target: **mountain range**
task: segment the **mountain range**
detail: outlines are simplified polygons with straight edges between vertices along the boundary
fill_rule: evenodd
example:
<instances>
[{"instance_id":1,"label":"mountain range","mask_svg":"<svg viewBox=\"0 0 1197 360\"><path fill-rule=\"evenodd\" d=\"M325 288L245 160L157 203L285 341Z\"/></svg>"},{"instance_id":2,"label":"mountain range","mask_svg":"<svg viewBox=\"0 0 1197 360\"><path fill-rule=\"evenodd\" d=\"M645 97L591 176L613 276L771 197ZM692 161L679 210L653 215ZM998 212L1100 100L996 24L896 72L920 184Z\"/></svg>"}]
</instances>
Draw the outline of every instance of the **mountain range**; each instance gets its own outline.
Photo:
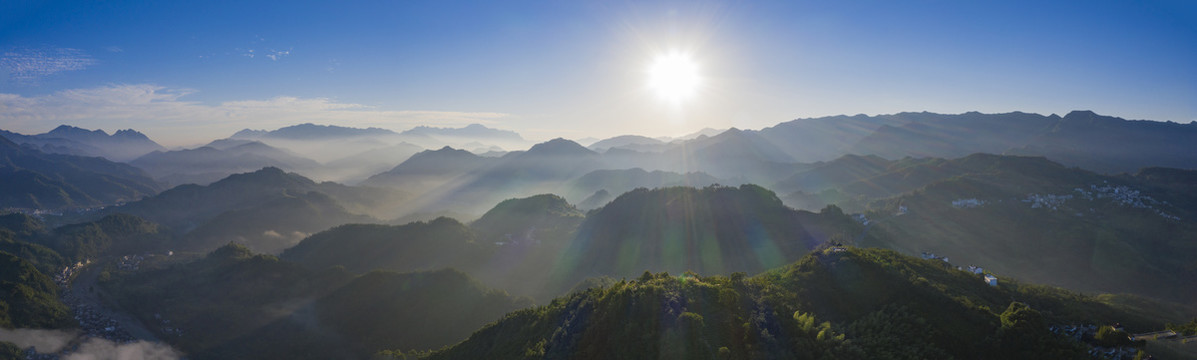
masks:
<instances>
[{"instance_id":1,"label":"mountain range","mask_svg":"<svg viewBox=\"0 0 1197 360\"><path fill-rule=\"evenodd\" d=\"M33 135L26 135L0 130L0 135L16 143L30 146L46 153L98 157L103 157L113 161L128 161L150 152L165 150L162 146L150 139L145 135L132 129L119 130L110 135L102 130L89 130L66 125L62 125L46 133Z\"/></svg>"},{"instance_id":2,"label":"mountain range","mask_svg":"<svg viewBox=\"0 0 1197 360\"><path fill-rule=\"evenodd\" d=\"M195 149L155 150L123 163L81 153L102 151L104 138L138 138L131 130L113 134L65 127L44 138L4 132L0 152L0 225L0 326L83 330L71 316L83 303L122 316L111 327L138 327L138 337L166 342L191 358L498 358L937 358L1089 358L1100 351L1110 357L1193 358L1185 342L1130 334L1172 329L1178 338L1197 334L1197 263L1197 151L1197 124L1132 121L1076 110L1063 116L1014 113L856 115L794 120L763 129L708 130L677 139L622 136L583 144L560 138L531 145L516 133L474 125L457 129L421 127L402 132L305 124L270 131L246 130ZM0 356L26 351L0 340Z\"/></svg>"}]
</instances>

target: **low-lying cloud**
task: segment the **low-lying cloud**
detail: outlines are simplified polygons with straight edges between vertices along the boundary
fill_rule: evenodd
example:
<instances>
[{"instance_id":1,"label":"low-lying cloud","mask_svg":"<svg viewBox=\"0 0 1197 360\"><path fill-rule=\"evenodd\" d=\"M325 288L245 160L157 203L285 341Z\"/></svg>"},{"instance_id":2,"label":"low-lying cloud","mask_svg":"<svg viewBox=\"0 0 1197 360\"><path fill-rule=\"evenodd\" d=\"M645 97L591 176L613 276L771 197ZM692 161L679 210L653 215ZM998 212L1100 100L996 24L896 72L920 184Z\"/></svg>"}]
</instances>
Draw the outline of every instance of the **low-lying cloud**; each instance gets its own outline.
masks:
<instances>
[{"instance_id":1,"label":"low-lying cloud","mask_svg":"<svg viewBox=\"0 0 1197 360\"><path fill-rule=\"evenodd\" d=\"M33 348L40 354L61 354L60 358L66 360L96 360L103 359L126 360L159 360L178 359L182 356L178 351L165 344L143 341L128 343L116 343L102 338L82 337L76 332L57 330L25 329L6 329L0 328L0 341L12 343L22 350Z\"/></svg>"},{"instance_id":2,"label":"low-lying cloud","mask_svg":"<svg viewBox=\"0 0 1197 360\"><path fill-rule=\"evenodd\" d=\"M270 129L302 123L312 123L356 127L379 127L401 130L419 125L462 126L474 123L491 124L510 115L490 112L420 111L381 110L367 105L341 102L326 98L305 98L281 96L263 100L248 100L228 101L213 105L185 100L186 96L196 91L190 89L165 87L147 84L126 84L84 89L72 89L39 96L26 96L0 93L0 124L5 124L5 130L27 133L41 133L64 123L85 128L113 130L131 128L142 131L167 146L188 145L229 136L243 128Z\"/></svg>"}]
</instances>

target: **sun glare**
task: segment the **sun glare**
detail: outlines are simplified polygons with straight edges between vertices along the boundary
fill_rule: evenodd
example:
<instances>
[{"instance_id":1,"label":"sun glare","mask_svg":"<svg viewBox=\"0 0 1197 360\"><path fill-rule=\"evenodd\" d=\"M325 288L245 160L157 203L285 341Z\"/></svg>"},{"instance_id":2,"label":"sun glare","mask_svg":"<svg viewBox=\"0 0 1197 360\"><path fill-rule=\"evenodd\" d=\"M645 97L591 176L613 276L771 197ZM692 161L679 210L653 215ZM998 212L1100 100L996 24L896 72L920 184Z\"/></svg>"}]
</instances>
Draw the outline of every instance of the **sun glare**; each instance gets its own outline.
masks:
<instances>
[{"instance_id":1,"label":"sun glare","mask_svg":"<svg viewBox=\"0 0 1197 360\"><path fill-rule=\"evenodd\" d=\"M648 70L648 84L657 95L667 100L678 102L693 95L699 86L701 81L697 65L688 54L680 52L673 52L657 56L653 61Z\"/></svg>"}]
</instances>

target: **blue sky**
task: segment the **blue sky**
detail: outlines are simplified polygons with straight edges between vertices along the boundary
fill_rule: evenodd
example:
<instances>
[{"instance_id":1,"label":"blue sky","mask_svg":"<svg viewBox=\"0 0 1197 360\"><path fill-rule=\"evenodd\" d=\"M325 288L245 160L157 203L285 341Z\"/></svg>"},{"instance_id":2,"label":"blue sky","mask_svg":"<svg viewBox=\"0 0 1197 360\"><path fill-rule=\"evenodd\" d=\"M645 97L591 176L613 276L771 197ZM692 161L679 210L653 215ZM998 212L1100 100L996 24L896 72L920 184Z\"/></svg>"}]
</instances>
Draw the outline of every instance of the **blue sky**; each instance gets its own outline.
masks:
<instances>
[{"instance_id":1,"label":"blue sky","mask_svg":"<svg viewBox=\"0 0 1197 360\"><path fill-rule=\"evenodd\" d=\"M44 132L62 123L108 130L135 128L168 145L187 145L225 137L242 128L270 129L303 122L404 130L418 125L459 126L474 122L517 131L532 139L602 137L631 133L654 136L681 135L706 127L762 128L795 118L842 114L930 111L943 113L1028 111L1046 114L1081 109L1127 118L1187 122L1197 120L1197 9L1188 1L776 1L730 2L508 1L486 2L436 1L304 2L213 1L75 2L17 0L0 3L0 128L28 133ZM685 102L666 103L646 88L646 69L656 55L671 51L686 51L700 67L703 87Z\"/></svg>"}]
</instances>

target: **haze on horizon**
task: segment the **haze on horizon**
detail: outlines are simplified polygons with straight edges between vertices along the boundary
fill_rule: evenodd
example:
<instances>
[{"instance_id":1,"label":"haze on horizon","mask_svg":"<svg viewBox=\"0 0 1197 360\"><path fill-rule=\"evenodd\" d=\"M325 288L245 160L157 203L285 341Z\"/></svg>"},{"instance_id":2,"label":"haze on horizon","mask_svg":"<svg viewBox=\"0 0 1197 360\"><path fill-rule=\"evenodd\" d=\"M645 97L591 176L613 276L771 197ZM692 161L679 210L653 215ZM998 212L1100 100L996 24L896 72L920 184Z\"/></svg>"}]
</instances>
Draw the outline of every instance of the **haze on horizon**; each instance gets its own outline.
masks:
<instances>
[{"instance_id":1,"label":"haze on horizon","mask_svg":"<svg viewBox=\"0 0 1197 360\"><path fill-rule=\"evenodd\" d=\"M679 136L707 127L757 129L795 118L845 114L883 114L910 111L949 113L1022 111L1048 114L1083 109L1125 118L1184 122L1197 121L1197 6L1179 0L1124 3L1010 1L998 3L890 2L874 1L821 3L807 2L428 2L275 5L259 1L192 4L35 2L15 1L0 7L0 128L23 133L43 133L61 124L104 130L135 128L168 147L193 145L228 136L241 129L272 129L302 123L405 130L416 126L459 127L473 123L516 131L530 140L638 135Z\"/></svg>"}]
</instances>

